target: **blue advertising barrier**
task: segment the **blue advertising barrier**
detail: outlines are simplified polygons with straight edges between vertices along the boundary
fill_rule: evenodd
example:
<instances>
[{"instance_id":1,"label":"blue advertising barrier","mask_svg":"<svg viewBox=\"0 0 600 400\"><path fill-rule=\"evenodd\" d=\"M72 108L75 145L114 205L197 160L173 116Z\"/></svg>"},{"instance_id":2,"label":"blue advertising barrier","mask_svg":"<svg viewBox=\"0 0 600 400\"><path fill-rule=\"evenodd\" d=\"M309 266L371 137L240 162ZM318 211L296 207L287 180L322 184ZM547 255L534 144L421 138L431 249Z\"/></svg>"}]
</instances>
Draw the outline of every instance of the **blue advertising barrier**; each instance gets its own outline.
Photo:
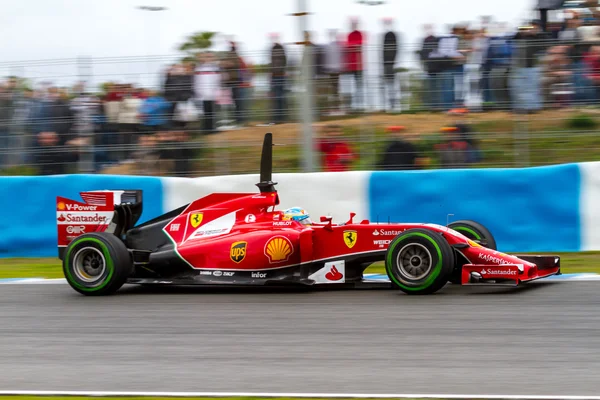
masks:
<instances>
[{"instance_id":1,"label":"blue advertising barrier","mask_svg":"<svg viewBox=\"0 0 600 400\"><path fill-rule=\"evenodd\" d=\"M0 200L0 257L57 257L56 197L61 196L81 201L80 192L93 190L116 189L143 189L143 212L139 222L143 222L161 214L163 201L161 178L100 175L59 175L57 176L27 177L0 177L0 186L2 193Z\"/></svg>"},{"instance_id":2,"label":"blue advertising barrier","mask_svg":"<svg viewBox=\"0 0 600 400\"><path fill-rule=\"evenodd\" d=\"M278 188L285 202L281 207L299 204L317 218L333 210L336 220L347 219L350 211L356 211L360 219L367 218L374 222L417 222L446 224L450 213L450 220L469 219L482 223L494 234L500 250L508 252L575 252L585 250L600 250L600 206L600 163L585 163L521 169L481 169L305 174L287 174L280 176ZM191 179L97 175L66 175L37 177L0 177L0 185L3 194L0 198L0 257L55 257L57 253L55 198L61 196L78 200L82 191L112 189L143 189L144 208L140 224L176 207L215 191L254 191L255 176L208 177Z\"/></svg>"},{"instance_id":3,"label":"blue advertising barrier","mask_svg":"<svg viewBox=\"0 0 600 400\"><path fill-rule=\"evenodd\" d=\"M505 252L579 251L581 246L580 211L580 171L577 163L557 166L517 169L475 169L395 172L375 172L370 176L369 191L369 211L371 220L398 222L425 222L446 225L449 214L454 214L449 220L474 219L488 228L496 239L498 248Z\"/></svg>"}]
</instances>

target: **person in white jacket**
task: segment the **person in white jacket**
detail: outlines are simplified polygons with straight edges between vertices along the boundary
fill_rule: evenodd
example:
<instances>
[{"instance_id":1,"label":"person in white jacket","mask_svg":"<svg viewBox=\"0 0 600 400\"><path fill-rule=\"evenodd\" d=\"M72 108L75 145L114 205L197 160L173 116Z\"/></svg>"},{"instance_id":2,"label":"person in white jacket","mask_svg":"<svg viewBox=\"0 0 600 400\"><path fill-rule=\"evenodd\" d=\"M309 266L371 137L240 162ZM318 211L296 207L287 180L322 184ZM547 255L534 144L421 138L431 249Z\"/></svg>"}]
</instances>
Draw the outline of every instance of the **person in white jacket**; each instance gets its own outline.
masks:
<instances>
[{"instance_id":1,"label":"person in white jacket","mask_svg":"<svg viewBox=\"0 0 600 400\"><path fill-rule=\"evenodd\" d=\"M330 42L327 44L325 54L325 68L326 72L329 76L329 94L328 98L330 107L330 112L334 115L340 115L341 108L340 87L340 75L342 71L343 63L343 44L340 39L340 36L337 31L337 30L333 29L329 31Z\"/></svg>"},{"instance_id":2,"label":"person in white jacket","mask_svg":"<svg viewBox=\"0 0 600 400\"><path fill-rule=\"evenodd\" d=\"M204 118L203 131L206 133L214 133L218 132L216 128L216 102L220 93L222 77L219 65L215 59L214 54L210 52L198 54L198 59L199 63L195 70L194 83L194 96L197 102L201 102L204 113Z\"/></svg>"},{"instance_id":3,"label":"person in white jacket","mask_svg":"<svg viewBox=\"0 0 600 400\"><path fill-rule=\"evenodd\" d=\"M125 94L120 102L118 112L117 120L118 120L120 135L120 143L125 146L121 149L123 159L129 158L133 151L133 146L137 143L139 130L140 130L140 108L142 104L142 100L139 97L135 96L135 89L131 87L128 87Z\"/></svg>"}]
</instances>

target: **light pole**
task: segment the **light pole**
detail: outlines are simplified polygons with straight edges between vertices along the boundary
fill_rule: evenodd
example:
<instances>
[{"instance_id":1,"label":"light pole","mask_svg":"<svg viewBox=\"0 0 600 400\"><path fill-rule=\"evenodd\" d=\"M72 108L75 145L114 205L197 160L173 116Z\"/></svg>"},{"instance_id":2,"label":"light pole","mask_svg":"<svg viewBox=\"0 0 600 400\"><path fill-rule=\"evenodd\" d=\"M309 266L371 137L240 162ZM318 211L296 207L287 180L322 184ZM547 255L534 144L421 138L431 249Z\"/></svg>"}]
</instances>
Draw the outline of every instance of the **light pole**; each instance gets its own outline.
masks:
<instances>
[{"instance_id":1,"label":"light pole","mask_svg":"<svg viewBox=\"0 0 600 400\"><path fill-rule=\"evenodd\" d=\"M304 36L308 29L308 21L307 0L297 0L297 12L290 15L300 17L299 24L299 30L302 40L296 43L304 46L304 55L301 66L301 81L303 88L301 99L301 115L303 138L303 168L304 172L314 172L316 168L314 157L313 130L313 105L312 70L313 63L312 50Z\"/></svg>"},{"instance_id":2,"label":"light pole","mask_svg":"<svg viewBox=\"0 0 600 400\"><path fill-rule=\"evenodd\" d=\"M150 33L152 26L150 22L147 25L147 32L148 48L147 53L148 59L147 63L148 73L151 77L152 73L151 54L152 41ZM136 8L143 11L152 12L159 12L164 11L169 9L167 7L159 6L149 6L143 5Z\"/></svg>"}]
</instances>

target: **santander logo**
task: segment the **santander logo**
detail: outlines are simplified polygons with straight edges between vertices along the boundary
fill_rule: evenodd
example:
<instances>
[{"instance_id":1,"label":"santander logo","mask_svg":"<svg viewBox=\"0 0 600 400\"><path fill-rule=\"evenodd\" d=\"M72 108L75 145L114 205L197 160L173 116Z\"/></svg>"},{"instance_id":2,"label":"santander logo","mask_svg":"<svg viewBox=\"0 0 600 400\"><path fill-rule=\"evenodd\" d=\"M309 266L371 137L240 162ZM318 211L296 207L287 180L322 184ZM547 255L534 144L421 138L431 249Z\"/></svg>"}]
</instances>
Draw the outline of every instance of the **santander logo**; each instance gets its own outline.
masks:
<instances>
[{"instance_id":1,"label":"santander logo","mask_svg":"<svg viewBox=\"0 0 600 400\"><path fill-rule=\"evenodd\" d=\"M342 279L343 278L343 274L339 272L335 266L332 266L330 270L325 276L326 279L332 281L338 281Z\"/></svg>"}]
</instances>

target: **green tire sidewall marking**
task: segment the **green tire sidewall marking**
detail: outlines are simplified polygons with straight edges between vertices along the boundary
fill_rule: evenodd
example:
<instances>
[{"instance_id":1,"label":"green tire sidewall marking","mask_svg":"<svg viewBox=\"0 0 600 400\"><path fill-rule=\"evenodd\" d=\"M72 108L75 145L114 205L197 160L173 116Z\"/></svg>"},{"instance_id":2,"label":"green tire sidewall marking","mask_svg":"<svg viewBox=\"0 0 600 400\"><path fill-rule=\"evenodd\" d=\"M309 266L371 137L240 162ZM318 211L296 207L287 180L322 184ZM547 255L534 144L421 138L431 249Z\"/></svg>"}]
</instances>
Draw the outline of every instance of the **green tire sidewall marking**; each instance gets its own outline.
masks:
<instances>
[{"instance_id":1,"label":"green tire sidewall marking","mask_svg":"<svg viewBox=\"0 0 600 400\"><path fill-rule=\"evenodd\" d=\"M464 226L459 226L450 229L452 229L461 232L466 232L472 234L476 240L480 240L481 238L481 236L476 232L472 229Z\"/></svg>"},{"instance_id":2,"label":"green tire sidewall marking","mask_svg":"<svg viewBox=\"0 0 600 400\"><path fill-rule=\"evenodd\" d=\"M65 258L67 264L64 268L64 271L69 281L78 288L83 291L92 292L100 290L110 283L110 281L114 273L114 266L107 247L102 241L94 238L84 238L74 241L68 251ZM96 244L100 249L104 255L107 268L109 272L102 284L96 287L90 288L82 285L74 279L71 272L70 257L73 249L78 245L86 242L90 242Z\"/></svg>"},{"instance_id":3,"label":"green tire sidewall marking","mask_svg":"<svg viewBox=\"0 0 600 400\"><path fill-rule=\"evenodd\" d=\"M442 266L442 257L441 250L437 243L429 236L421 233L415 232L402 237L401 241L396 242L392 248L388 253L386 265L386 269L390 278L399 286L408 291L414 291L423 290L429 287L440 274ZM437 251L438 261L434 268L433 272L429 276L421 285L413 287L404 285L398 281L390 270L392 267L393 259L392 255L397 247L403 242L405 238L416 237L414 236L423 238L431 242Z\"/></svg>"}]
</instances>

